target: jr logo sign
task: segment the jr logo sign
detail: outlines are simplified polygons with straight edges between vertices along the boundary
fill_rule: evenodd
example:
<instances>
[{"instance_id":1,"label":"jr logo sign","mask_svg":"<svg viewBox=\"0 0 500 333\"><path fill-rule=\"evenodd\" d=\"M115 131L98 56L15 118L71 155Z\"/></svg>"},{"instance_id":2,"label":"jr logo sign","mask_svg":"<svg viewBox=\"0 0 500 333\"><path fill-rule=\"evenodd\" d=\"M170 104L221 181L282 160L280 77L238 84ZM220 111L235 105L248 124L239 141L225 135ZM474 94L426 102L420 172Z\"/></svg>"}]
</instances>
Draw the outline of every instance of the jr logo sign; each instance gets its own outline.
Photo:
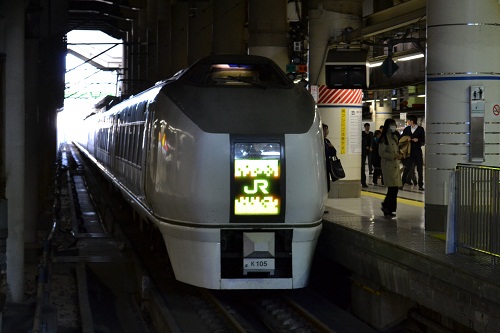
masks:
<instances>
[{"instance_id":1,"label":"jr logo sign","mask_svg":"<svg viewBox=\"0 0 500 333\"><path fill-rule=\"evenodd\" d=\"M234 161L235 170L234 179L235 189L234 207L235 215L278 215L280 211L280 170L279 159L239 159Z\"/></svg>"},{"instance_id":2,"label":"jr logo sign","mask_svg":"<svg viewBox=\"0 0 500 333\"><path fill-rule=\"evenodd\" d=\"M268 182L267 180L263 180L255 179L253 183L253 187L251 190L248 186L244 186L244 193L249 194L256 194L259 190L264 194L269 194L268 187Z\"/></svg>"}]
</instances>

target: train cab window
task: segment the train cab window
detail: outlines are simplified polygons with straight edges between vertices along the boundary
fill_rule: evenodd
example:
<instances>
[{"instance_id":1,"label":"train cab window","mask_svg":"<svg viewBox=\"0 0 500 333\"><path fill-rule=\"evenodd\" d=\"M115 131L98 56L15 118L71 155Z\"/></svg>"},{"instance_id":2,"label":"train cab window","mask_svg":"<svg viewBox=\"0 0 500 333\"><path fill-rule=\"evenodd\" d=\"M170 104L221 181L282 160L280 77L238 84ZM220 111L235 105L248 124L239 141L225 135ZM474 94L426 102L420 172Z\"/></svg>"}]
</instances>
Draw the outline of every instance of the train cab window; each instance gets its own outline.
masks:
<instances>
[{"instance_id":1,"label":"train cab window","mask_svg":"<svg viewBox=\"0 0 500 333\"><path fill-rule=\"evenodd\" d=\"M280 88L288 88L293 87L293 82L286 77L279 68L274 63L260 61L262 62L240 62L228 63L224 62L208 63L202 63L197 66L193 66L185 73L181 76L183 81L187 83L199 86L216 87L239 87Z\"/></svg>"},{"instance_id":2,"label":"train cab window","mask_svg":"<svg viewBox=\"0 0 500 333\"><path fill-rule=\"evenodd\" d=\"M259 64L250 65L234 64L215 64L212 65L208 76L204 83L208 85L237 86L256 86L265 88L268 87L287 87L288 85L273 69L272 67Z\"/></svg>"}]
</instances>

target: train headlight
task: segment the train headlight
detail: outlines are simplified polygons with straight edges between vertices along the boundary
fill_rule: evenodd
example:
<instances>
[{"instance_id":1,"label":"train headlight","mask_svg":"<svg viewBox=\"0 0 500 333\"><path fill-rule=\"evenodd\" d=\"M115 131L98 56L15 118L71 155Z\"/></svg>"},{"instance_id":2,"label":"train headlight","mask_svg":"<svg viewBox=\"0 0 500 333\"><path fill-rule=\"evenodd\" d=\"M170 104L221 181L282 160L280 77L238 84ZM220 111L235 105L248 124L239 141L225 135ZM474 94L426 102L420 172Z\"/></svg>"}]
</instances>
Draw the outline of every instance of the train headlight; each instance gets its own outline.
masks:
<instances>
[{"instance_id":1,"label":"train headlight","mask_svg":"<svg viewBox=\"0 0 500 333\"><path fill-rule=\"evenodd\" d=\"M280 158L281 146L279 143L235 143L234 148L235 160L245 158L262 158L271 157Z\"/></svg>"}]
</instances>

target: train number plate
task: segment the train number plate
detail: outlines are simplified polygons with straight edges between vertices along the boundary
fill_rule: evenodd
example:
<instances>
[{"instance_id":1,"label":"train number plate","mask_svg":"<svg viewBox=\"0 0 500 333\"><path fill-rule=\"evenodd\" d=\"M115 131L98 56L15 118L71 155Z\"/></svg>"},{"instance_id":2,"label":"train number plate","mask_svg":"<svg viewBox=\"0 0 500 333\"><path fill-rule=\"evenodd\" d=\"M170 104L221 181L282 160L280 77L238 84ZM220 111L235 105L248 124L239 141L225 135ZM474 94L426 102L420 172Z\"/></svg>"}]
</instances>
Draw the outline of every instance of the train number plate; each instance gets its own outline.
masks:
<instances>
[{"instance_id":1,"label":"train number plate","mask_svg":"<svg viewBox=\"0 0 500 333\"><path fill-rule=\"evenodd\" d=\"M243 261L243 269L248 271L251 270L274 270L275 268L275 259L273 258L244 258Z\"/></svg>"}]
</instances>

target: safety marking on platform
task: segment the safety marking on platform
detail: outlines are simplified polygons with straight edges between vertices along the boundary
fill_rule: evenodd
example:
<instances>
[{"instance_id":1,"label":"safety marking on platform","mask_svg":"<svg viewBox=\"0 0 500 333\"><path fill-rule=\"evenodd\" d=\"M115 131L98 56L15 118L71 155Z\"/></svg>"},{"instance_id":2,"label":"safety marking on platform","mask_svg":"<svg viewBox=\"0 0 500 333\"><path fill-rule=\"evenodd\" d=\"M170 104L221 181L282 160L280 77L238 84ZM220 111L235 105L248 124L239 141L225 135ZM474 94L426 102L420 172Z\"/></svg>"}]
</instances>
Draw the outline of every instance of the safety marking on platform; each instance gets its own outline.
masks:
<instances>
[{"instance_id":1,"label":"safety marking on platform","mask_svg":"<svg viewBox=\"0 0 500 333\"><path fill-rule=\"evenodd\" d=\"M442 232L425 232L432 237L434 237L440 239L444 241L446 241L446 233Z\"/></svg>"},{"instance_id":2,"label":"safety marking on platform","mask_svg":"<svg viewBox=\"0 0 500 333\"><path fill-rule=\"evenodd\" d=\"M398 196L397 201L399 203L410 205L415 207L424 208L425 204L422 202L408 199L400 198ZM368 196L378 198L382 200L384 200L385 196L385 194L380 194L366 191L362 191L361 195Z\"/></svg>"}]
</instances>

